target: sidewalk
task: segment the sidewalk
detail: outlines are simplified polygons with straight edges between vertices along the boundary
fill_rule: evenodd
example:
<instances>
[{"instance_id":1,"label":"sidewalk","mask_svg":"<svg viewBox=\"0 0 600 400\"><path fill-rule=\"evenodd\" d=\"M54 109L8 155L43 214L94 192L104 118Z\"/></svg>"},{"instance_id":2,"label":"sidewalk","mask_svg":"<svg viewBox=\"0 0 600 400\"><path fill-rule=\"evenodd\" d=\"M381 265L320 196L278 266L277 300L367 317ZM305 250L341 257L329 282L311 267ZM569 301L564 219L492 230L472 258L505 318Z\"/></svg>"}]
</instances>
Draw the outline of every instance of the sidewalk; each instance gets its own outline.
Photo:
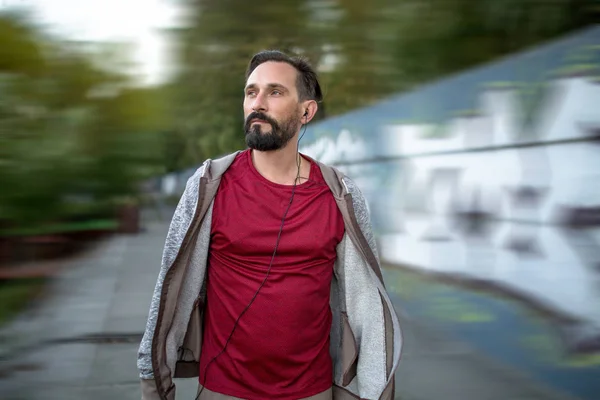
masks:
<instances>
[{"instance_id":1,"label":"sidewalk","mask_svg":"<svg viewBox=\"0 0 600 400\"><path fill-rule=\"evenodd\" d=\"M149 304L157 275L167 227L166 223L146 223L147 231L136 236L117 236L99 243L93 251L68 261L52 283L48 294L37 306L23 314L8 326L0 330L0 391L3 400L67 400L76 399L103 400L107 399L132 400L140 398L138 375L136 365L137 349L146 321ZM530 380L490 361L460 344L449 341L437 332L429 330L417 321L404 321L405 346L402 363L397 375L397 398L404 400L492 400L521 399L570 400L534 384ZM177 399L194 399L196 391L196 380L189 379L178 383Z\"/></svg>"},{"instance_id":2,"label":"sidewalk","mask_svg":"<svg viewBox=\"0 0 600 400\"><path fill-rule=\"evenodd\" d=\"M147 231L136 236L117 236L99 243L93 251L68 261L50 286L48 295L35 307L24 314L0 332L0 354L2 361L0 368L0 392L5 400L134 399L140 398L136 361L138 345L145 325L151 297L158 272L167 225L158 223L146 225ZM194 399L196 387L188 384L189 388L180 387L181 398Z\"/></svg>"},{"instance_id":3,"label":"sidewalk","mask_svg":"<svg viewBox=\"0 0 600 400\"><path fill-rule=\"evenodd\" d=\"M576 398L555 391L538 383L518 372L498 363L475 351L465 344L450 340L440 333L415 321L403 321L403 327L405 344L401 363L396 375L396 399L405 400L547 400L576 400Z\"/></svg>"}]
</instances>

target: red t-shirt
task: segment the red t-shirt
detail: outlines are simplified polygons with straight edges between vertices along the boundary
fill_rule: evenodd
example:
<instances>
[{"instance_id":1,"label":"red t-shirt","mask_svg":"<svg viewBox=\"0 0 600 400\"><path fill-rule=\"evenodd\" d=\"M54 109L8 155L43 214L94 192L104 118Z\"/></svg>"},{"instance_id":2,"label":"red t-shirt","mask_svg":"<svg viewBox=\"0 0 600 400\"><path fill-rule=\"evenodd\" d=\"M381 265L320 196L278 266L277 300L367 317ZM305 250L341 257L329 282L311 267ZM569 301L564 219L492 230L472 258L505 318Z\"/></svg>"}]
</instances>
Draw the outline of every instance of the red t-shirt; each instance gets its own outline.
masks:
<instances>
[{"instance_id":1,"label":"red t-shirt","mask_svg":"<svg viewBox=\"0 0 600 400\"><path fill-rule=\"evenodd\" d=\"M214 203L207 280L207 302L205 312L203 345L200 363L200 383L211 391L247 399L297 399L314 395L331 388L333 373L329 349L332 318L329 301L336 247L344 233L344 223L340 212L318 166L312 162L309 180L297 186L293 202L286 218L277 253L267 280L251 306L241 318L225 351L206 368L211 359L221 352L239 316L247 306L265 278L281 225L281 221L292 193L292 187L272 183L258 173L253 165L250 150L240 154L222 178Z\"/></svg>"}]
</instances>

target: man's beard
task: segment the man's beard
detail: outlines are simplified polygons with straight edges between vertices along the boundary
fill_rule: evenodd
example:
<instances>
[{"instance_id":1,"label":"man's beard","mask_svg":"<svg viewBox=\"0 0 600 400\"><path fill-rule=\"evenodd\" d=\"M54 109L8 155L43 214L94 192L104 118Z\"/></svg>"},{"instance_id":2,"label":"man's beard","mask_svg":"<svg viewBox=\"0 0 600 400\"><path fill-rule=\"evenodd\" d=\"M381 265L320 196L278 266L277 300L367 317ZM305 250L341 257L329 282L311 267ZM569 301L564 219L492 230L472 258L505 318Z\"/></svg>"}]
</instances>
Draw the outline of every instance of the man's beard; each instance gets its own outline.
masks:
<instances>
[{"instance_id":1,"label":"man's beard","mask_svg":"<svg viewBox=\"0 0 600 400\"><path fill-rule=\"evenodd\" d=\"M280 123L264 114L259 112L253 112L246 118L245 127L245 140L248 147L258 151L271 151L278 150L286 146L290 140L294 137L300 124L300 118L295 118L293 115ZM262 125L258 124L253 125L249 122L254 119L258 119L266 122L271 125L271 131L267 132L261 132Z\"/></svg>"}]
</instances>

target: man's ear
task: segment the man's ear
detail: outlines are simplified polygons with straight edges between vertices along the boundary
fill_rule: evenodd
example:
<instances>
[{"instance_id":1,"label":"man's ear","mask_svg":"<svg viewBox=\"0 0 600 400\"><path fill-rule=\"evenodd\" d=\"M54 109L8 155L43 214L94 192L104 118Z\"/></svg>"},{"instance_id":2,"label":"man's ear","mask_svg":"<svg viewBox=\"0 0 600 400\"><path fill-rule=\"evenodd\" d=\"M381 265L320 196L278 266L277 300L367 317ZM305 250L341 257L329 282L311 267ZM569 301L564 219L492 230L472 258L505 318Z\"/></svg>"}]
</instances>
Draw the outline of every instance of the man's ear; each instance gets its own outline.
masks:
<instances>
[{"instance_id":1,"label":"man's ear","mask_svg":"<svg viewBox=\"0 0 600 400\"><path fill-rule=\"evenodd\" d=\"M301 120L303 124L305 124L309 122L313 119L316 114L318 110L318 106L317 102L313 100L310 100L303 103L303 115L302 113Z\"/></svg>"}]
</instances>

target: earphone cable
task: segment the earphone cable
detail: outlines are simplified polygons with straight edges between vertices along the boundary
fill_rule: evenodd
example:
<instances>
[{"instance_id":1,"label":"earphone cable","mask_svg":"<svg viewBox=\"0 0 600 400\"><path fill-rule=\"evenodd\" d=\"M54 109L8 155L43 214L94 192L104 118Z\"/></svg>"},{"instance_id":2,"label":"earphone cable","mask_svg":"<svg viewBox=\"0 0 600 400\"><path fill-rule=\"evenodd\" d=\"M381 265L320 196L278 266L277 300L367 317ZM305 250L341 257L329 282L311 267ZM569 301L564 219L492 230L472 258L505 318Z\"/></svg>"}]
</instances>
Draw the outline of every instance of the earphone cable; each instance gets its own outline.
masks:
<instances>
[{"instance_id":1,"label":"earphone cable","mask_svg":"<svg viewBox=\"0 0 600 400\"><path fill-rule=\"evenodd\" d=\"M273 263L276 256L284 225L287 215L291 207L294 197L297 185L300 178L301 156L299 152L299 143L306 131L306 123L303 127L303 132L297 142L297 172L289 202L282 218L280 227L273 252L266 274L264 278L248 304L237 318L222 350L210 360L205 369L204 374L204 381L195 399L198 400L205 387L208 369L213 362L222 354L224 353L242 317L254 302L260 291L265 284L270 274Z\"/></svg>"}]
</instances>

